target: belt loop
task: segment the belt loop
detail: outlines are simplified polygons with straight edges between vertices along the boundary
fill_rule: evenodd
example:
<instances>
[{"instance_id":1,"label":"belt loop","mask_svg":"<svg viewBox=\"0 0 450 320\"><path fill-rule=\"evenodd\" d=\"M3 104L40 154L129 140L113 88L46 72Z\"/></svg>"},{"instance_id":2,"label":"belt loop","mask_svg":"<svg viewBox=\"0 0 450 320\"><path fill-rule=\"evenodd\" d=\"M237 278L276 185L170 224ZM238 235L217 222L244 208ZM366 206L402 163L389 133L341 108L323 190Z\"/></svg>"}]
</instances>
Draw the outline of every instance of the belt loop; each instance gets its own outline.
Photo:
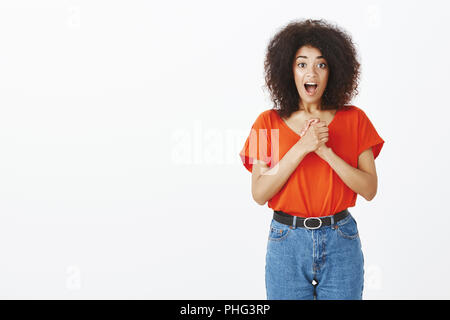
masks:
<instances>
[{"instance_id":1,"label":"belt loop","mask_svg":"<svg viewBox=\"0 0 450 320\"><path fill-rule=\"evenodd\" d=\"M294 216L293 223L293 229L297 228L296 227L296 224L297 216Z\"/></svg>"},{"instance_id":2,"label":"belt loop","mask_svg":"<svg viewBox=\"0 0 450 320\"><path fill-rule=\"evenodd\" d=\"M331 215L330 219L331 217L331 226L333 229L334 225L334 215Z\"/></svg>"}]
</instances>

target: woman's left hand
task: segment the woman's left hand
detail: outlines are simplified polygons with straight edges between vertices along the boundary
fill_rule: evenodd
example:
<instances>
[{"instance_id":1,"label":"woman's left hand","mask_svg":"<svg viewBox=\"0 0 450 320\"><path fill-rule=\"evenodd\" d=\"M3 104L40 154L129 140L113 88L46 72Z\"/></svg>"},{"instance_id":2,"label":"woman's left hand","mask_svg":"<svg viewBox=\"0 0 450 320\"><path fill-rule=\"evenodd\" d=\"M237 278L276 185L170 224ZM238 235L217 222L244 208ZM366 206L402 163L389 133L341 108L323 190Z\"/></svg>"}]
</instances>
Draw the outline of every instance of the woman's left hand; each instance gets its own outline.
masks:
<instances>
[{"instance_id":1,"label":"woman's left hand","mask_svg":"<svg viewBox=\"0 0 450 320\"><path fill-rule=\"evenodd\" d=\"M324 143L314 151L319 157L326 161L327 157L332 150L330 147L326 146L326 144Z\"/></svg>"},{"instance_id":2,"label":"woman's left hand","mask_svg":"<svg viewBox=\"0 0 450 320\"><path fill-rule=\"evenodd\" d=\"M326 145L324 141L324 143L314 151L319 157L326 161L326 158L332 150L331 149L331 148ZM300 135L301 136L303 136L310 127L311 125L320 121L320 119L318 118L316 118L307 120L305 128L302 131Z\"/></svg>"}]
</instances>

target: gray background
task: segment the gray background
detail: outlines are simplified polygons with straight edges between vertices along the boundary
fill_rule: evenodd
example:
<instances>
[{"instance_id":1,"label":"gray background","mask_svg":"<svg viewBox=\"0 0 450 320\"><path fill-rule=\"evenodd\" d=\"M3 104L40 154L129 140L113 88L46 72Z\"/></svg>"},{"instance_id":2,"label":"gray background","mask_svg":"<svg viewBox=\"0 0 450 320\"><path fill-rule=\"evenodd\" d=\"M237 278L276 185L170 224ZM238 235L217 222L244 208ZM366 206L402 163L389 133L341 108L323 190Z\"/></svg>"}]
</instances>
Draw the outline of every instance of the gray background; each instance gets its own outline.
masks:
<instances>
[{"instance_id":1,"label":"gray background","mask_svg":"<svg viewBox=\"0 0 450 320\"><path fill-rule=\"evenodd\" d=\"M359 95L351 102L365 111L386 143L376 161L379 180L377 196L370 202L359 196L355 207L349 209L358 221L365 258L365 299L413 299L450 298L450 262L448 250L450 220L448 207L449 155L448 102L449 46L447 41L450 19L448 4L443 1L317 1L232 1L220 2L198 1L0 1L0 298L78 299L82 298L163 299L265 299L264 269L265 253L272 210L251 200L251 174L243 167L238 154L258 114L272 107L267 91L263 89L263 61L267 42L279 28L296 18L323 18L349 31L357 47L363 67Z\"/></svg>"}]
</instances>

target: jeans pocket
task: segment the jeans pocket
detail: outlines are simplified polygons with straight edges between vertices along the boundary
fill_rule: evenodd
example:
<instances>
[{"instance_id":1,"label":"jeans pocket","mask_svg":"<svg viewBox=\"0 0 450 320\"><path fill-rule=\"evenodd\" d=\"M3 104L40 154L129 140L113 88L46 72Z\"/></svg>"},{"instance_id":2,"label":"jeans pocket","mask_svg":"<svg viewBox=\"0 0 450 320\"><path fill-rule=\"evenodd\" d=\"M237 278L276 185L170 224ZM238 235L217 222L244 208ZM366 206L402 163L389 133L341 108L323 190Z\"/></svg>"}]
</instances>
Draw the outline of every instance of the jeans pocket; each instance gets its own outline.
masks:
<instances>
[{"instance_id":1,"label":"jeans pocket","mask_svg":"<svg viewBox=\"0 0 450 320\"><path fill-rule=\"evenodd\" d=\"M337 227L337 231L338 235L342 237L342 238L349 239L353 240L358 238L359 234L356 221L351 214L346 218L345 218L337 223L338 229Z\"/></svg>"},{"instance_id":2,"label":"jeans pocket","mask_svg":"<svg viewBox=\"0 0 450 320\"><path fill-rule=\"evenodd\" d=\"M291 230L288 225L285 225L278 222L274 220L272 220L270 227L268 239L274 241L280 241L284 240L288 236L291 231Z\"/></svg>"}]
</instances>

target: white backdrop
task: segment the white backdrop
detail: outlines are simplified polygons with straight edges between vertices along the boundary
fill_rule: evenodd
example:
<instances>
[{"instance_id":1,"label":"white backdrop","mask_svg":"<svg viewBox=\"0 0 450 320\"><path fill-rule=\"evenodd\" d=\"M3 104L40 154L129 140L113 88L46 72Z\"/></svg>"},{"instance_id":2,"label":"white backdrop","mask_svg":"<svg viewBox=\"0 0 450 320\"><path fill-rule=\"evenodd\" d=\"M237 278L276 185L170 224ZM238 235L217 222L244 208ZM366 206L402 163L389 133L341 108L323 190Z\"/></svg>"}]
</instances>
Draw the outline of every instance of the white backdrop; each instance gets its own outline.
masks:
<instances>
[{"instance_id":1,"label":"white backdrop","mask_svg":"<svg viewBox=\"0 0 450 320\"><path fill-rule=\"evenodd\" d=\"M267 240L272 211L253 202L251 195L251 174L243 167L238 154L258 114L272 107L267 90L263 89L263 61L267 43L276 31L295 18L322 18L338 24L352 35L362 63L360 94L351 102L365 111L386 143L376 161L379 183L377 196L370 202L359 196L355 207L349 209L358 222L365 259L365 299L449 299L450 276L448 187L449 176L448 123L450 115L448 98L450 7L445 1L275 1L170 1L1 1L0 11L0 298L78 299L82 298L165 299L265 299L264 269Z\"/></svg>"}]
</instances>

